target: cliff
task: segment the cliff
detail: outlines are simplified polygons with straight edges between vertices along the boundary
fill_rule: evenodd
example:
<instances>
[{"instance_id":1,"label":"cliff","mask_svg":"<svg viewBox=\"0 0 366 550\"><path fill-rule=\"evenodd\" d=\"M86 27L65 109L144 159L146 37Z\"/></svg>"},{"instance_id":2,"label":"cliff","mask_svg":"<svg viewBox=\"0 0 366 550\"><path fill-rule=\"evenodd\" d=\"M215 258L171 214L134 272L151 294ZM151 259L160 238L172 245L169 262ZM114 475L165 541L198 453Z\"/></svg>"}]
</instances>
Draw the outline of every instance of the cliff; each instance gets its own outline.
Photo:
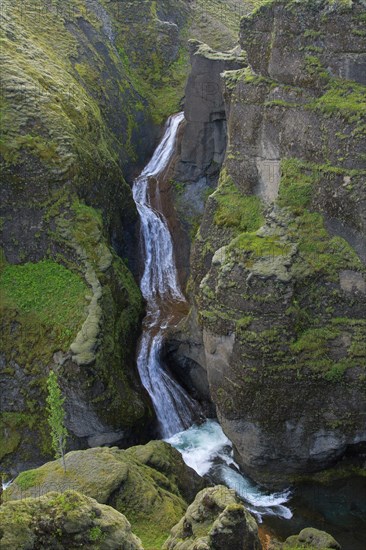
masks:
<instances>
[{"instance_id":1,"label":"cliff","mask_svg":"<svg viewBox=\"0 0 366 550\"><path fill-rule=\"evenodd\" d=\"M133 176L152 151L160 131L159 126L168 114L177 109L182 94L186 64L181 33L187 22L187 5L179 0L159 3L143 1L137 13L133 4L92 0L62 3L51 0L44 4L3 2L1 15L3 31L1 105L1 270L2 348L0 366L1 381L0 458L2 468L14 472L39 463L50 456L50 440L44 407L46 377L51 367L58 370L66 399L67 424L71 437L69 444L74 448L112 443L129 444L144 438L145 428L150 425L153 415L150 402L138 379L135 366L135 350L143 308L140 292L131 272L137 273L137 212L127 180ZM133 59L132 50L140 55Z\"/></svg>"},{"instance_id":2,"label":"cliff","mask_svg":"<svg viewBox=\"0 0 366 550\"><path fill-rule=\"evenodd\" d=\"M313 0L297 3L282 0L267 3L241 23L240 44L247 57L248 67L223 72L221 92L225 107L228 143L217 190L208 198L202 222L195 238L191 260L191 314L166 345L171 364L177 364L186 383L194 386L197 374L202 385L206 374L211 395L224 430L236 447L236 456L242 467L256 480L272 485L284 485L301 473L325 468L365 441L366 290L365 143L365 7L363 2L332 2ZM187 96L187 104L196 100Z\"/></svg>"}]
</instances>

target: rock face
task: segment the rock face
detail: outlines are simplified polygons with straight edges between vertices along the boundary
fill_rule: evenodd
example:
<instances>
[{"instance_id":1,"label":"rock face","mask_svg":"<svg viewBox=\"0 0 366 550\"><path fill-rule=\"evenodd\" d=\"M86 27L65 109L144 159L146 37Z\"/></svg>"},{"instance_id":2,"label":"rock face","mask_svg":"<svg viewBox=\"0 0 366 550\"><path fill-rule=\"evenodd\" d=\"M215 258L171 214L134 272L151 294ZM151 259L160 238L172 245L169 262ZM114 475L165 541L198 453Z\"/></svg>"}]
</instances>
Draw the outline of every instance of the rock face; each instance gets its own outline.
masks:
<instances>
[{"instance_id":1,"label":"rock face","mask_svg":"<svg viewBox=\"0 0 366 550\"><path fill-rule=\"evenodd\" d=\"M223 486L217 486L201 491L197 496L195 500L188 508L186 513L179 523L173 528L170 537L163 546L163 550L223 550L230 548L237 550L261 550L262 546L259 541L257 524L254 519L245 509L236 496L234 491L230 490Z\"/></svg>"},{"instance_id":2,"label":"rock face","mask_svg":"<svg viewBox=\"0 0 366 550\"><path fill-rule=\"evenodd\" d=\"M65 548L74 549L82 547L87 549L114 550L143 550L140 540L131 532L131 527L125 516L108 506L102 505L95 500L73 491L67 491L63 494L51 492L39 498L29 498L25 500L8 502L0 507L0 549L4 550L12 548L21 550L41 548L49 548L60 549Z\"/></svg>"},{"instance_id":3,"label":"rock face","mask_svg":"<svg viewBox=\"0 0 366 550\"><path fill-rule=\"evenodd\" d=\"M365 8L362 2L326 2L314 0L297 4L275 0L241 22L241 45L248 55L248 68L223 73L222 87L226 111L228 144L217 191L207 200L203 221L194 243L191 281L192 309L188 319L172 337L171 358L191 372L206 372L211 396L224 430L235 446L237 459L245 470L257 480L274 486L286 483L298 473L322 469L365 440L366 295L365 290L366 231L365 156L365 87L361 78L365 49L363 26ZM335 43L336 28L340 38Z\"/></svg>"},{"instance_id":4,"label":"rock face","mask_svg":"<svg viewBox=\"0 0 366 550\"><path fill-rule=\"evenodd\" d=\"M175 177L179 182L190 181L197 181L202 177L216 172L223 162L226 146L226 120L224 100L221 91L220 75L223 71L242 68L245 62L240 49L226 53L216 52L204 44L192 40L190 44L191 62L191 71L187 84L185 93L187 98L184 111L186 123L180 147L179 156L180 162L176 165Z\"/></svg>"},{"instance_id":5,"label":"rock face","mask_svg":"<svg viewBox=\"0 0 366 550\"><path fill-rule=\"evenodd\" d=\"M66 469L65 474L59 461L49 462L37 469L22 472L4 494L4 500L9 501L44 495L52 491L63 493L68 490L75 490L103 504L107 504L126 515L132 525L133 530L142 540L155 547L159 546L167 537L172 526L176 524L185 512L188 503L193 500L197 492L204 486L203 481L195 472L185 465L179 452L166 443L155 441L143 446L132 447L125 451L114 448L96 448L68 453L65 457Z\"/></svg>"},{"instance_id":6,"label":"rock face","mask_svg":"<svg viewBox=\"0 0 366 550\"><path fill-rule=\"evenodd\" d=\"M144 431L152 419L152 406L138 379L135 367L135 350L143 308L142 297L130 271L137 271L137 213L126 178L130 178L153 150L162 120L177 108L183 91L186 64L179 33L188 20L186 2L171 0L157 4L149 0L140 3L138 12L133 3L101 2L96 0L72 1L64 6L49 1L42 8L27 0L21 4L4 1L2 8L4 41L1 103L2 137L0 152L2 180L1 191L1 297L3 346L0 358L0 439L0 462L3 469L13 474L25 468L39 464L50 455L50 440L44 407L46 378L50 368L57 369L64 394L71 448L118 443L124 445L145 440ZM138 59L133 58L131 51L145 51Z\"/></svg>"}]
</instances>

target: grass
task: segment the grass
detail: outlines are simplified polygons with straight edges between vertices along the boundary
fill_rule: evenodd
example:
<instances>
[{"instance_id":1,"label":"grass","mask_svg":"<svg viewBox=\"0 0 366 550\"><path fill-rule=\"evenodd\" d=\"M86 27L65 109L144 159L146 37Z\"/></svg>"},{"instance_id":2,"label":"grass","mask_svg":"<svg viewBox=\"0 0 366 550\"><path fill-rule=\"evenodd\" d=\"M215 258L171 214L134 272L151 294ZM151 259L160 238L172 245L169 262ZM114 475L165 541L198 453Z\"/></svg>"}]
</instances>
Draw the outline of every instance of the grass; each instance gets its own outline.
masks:
<instances>
[{"instance_id":1,"label":"grass","mask_svg":"<svg viewBox=\"0 0 366 550\"><path fill-rule=\"evenodd\" d=\"M264 223L263 210L262 204L260 198L253 195L243 195L235 185L232 179L227 173L226 169L223 169L220 175L220 181L218 190L213 195L217 204L214 221L220 227L224 226L234 229L236 233L245 232L252 232L257 230Z\"/></svg>"},{"instance_id":2,"label":"grass","mask_svg":"<svg viewBox=\"0 0 366 550\"><path fill-rule=\"evenodd\" d=\"M19 475L16 479L16 482L20 489L24 491L38 486L42 480L43 476L42 472L36 469L32 470L28 470L21 473Z\"/></svg>"},{"instance_id":3,"label":"grass","mask_svg":"<svg viewBox=\"0 0 366 550\"><path fill-rule=\"evenodd\" d=\"M44 260L37 263L28 263L21 265L5 265L0 276L2 299L11 305L22 314L32 314L37 317L39 321L49 326L57 326L62 328L63 335L68 339L72 338L76 333L85 317L84 309L86 304L85 295L89 289L80 276L51 260Z\"/></svg>"},{"instance_id":4,"label":"grass","mask_svg":"<svg viewBox=\"0 0 366 550\"><path fill-rule=\"evenodd\" d=\"M336 79L332 79L329 84L325 93L311 104L312 108L317 109L326 114L338 114L351 123L358 122L366 116L366 86L350 81Z\"/></svg>"}]
</instances>

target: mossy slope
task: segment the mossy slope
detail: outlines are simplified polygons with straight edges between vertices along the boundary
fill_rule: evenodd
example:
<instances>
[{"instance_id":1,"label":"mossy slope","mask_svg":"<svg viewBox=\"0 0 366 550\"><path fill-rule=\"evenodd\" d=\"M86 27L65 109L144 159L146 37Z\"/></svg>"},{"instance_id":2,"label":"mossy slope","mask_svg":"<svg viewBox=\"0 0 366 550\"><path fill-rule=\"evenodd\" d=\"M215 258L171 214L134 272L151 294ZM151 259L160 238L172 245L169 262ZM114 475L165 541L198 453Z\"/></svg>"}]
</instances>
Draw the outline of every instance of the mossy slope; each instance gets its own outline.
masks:
<instances>
[{"instance_id":1,"label":"mossy slope","mask_svg":"<svg viewBox=\"0 0 366 550\"><path fill-rule=\"evenodd\" d=\"M68 453L65 458L67 470L65 474L59 461L48 463L37 469L23 472L19 475L5 494L6 500L21 499L43 495L52 490L62 492L70 489L75 490L95 499L102 504L109 504L127 516L132 525L133 532L137 534L143 542L145 550L159 548L167 537L172 526L177 523L186 510L187 503L191 501L198 490L202 488L203 482L192 470L185 465L178 451L163 442L156 441L144 446L133 447L125 451L114 448L96 448L83 451L76 451Z\"/></svg>"}]
</instances>

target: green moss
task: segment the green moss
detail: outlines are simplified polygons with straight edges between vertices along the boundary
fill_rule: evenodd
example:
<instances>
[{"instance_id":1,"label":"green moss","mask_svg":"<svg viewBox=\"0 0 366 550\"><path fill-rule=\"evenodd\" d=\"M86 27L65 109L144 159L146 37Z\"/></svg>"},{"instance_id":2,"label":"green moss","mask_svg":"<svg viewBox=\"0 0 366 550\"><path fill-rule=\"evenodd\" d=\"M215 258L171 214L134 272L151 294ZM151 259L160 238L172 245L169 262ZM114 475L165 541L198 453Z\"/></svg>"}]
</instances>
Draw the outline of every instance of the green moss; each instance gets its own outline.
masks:
<instances>
[{"instance_id":1,"label":"green moss","mask_svg":"<svg viewBox=\"0 0 366 550\"><path fill-rule=\"evenodd\" d=\"M313 186L317 184L320 178L319 174L298 159L294 158L292 159L285 159L281 161L281 183L279 193L278 202L280 206L290 207L294 212L298 212L309 206L313 192Z\"/></svg>"},{"instance_id":2,"label":"green moss","mask_svg":"<svg viewBox=\"0 0 366 550\"><path fill-rule=\"evenodd\" d=\"M238 333L241 333L246 331L252 322L253 321L253 317L249 315L248 316L242 317L236 321L236 328Z\"/></svg>"},{"instance_id":3,"label":"green moss","mask_svg":"<svg viewBox=\"0 0 366 550\"><path fill-rule=\"evenodd\" d=\"M271 257L289 254L291 248L289 244L281 241L279 237L275 236L270 236L260 237L254 233L242 233L230 243L229 248L232 249L237 249L245 251L249 253L253 259L258 258Z\"/></svg>"},{"instance_id":4,"label":"green moss","mask_svg":"<svg viewBox=\"0 0 366 550\"><path fill-rule=\"evenodd\" d=\"M331 79L326 91L322 96L318 98L311 104L311 108L318 110L325 114L341 116L345 120L350 123L360 123L366 117L366 86L350 81L338 79Z\"/></svg>"},{"instance_id":5,"label":"green moss","mask_svg":"<svg viewBox=\"0 0 366 550\"><path fill-rule=\"evenodd\" d=\"M36 487L39 486L43 479L42 471L37 470L28 470L21 473L17 478L17 484L20 488L23 491L27 490L32 487Z\"/></svg>"},{"instance_id":6,"label":"green moss","mask_svg":"<svg viewBox=\"0 0 366 550\"><path fill-rule=\"evenodd\" d=\"M306 330L296 342L291 345L292 352L303 352L306 358L308 353L310 358L322 357L326 352L328 347L332 340L333 340L340 335L340 330L333 327L321 327L317 328L313 328Z\"/></svg>"},{"instance_id":7,"label":"green moss","mask_svg":"<svg viewBox=\"0 0 366 550\"><path fill-rule=\"evenodd\" d=\"M90 536L91 541L96 542L101 541L103 537L103 533L100 527L98 526L92 527L89 533L89 538Z\"/></svg>"},{"instance_id":8,"label":"green moss","mask_svg":"<svg viewBox=\"0 0 366 550\"><path fill-rule=\"evenodd\" d=\"M51 260L44 260L37 263L29 263L21 265L7 265L2 271L0 278L2 293L2 298L23 314L33 314L43 323L47 326L57 326L61 327L65 340L70 340L77 332L85 316L84 309L86 304L85 297L87 286L79 276L62 266Z\"/></svg>"},{"instance_id":9,"label":"green moss","mask_svg":"<svg viewBox=\"0 0 366 550\"><path fill-rule=\"evenodd\" d=\"M178 487L183 486L186 480L194 486L191 475L178 452L165 443L154 441L145 446L132 447L126 451L104 448L95 448L84 451L74 451L66 454L66 474L58 461L49 462L37 469L24 472L17 477L7 494L9 499L23 499L38 490L38 494L49 493L49 487L66 487L71 486L89 497L95 498L100 503L108 503L127 516L132 526L132 530L142 539L145 550L155 550L161 547L170 530L181 518L187 507ZM67 493L58 497L57 504L66 512L70 504ZM88 532L90 539L96 541L101 540L101 532L97 529Z\"/></svg>"},{"instance_id":10,"label":"green moss","mask_svg":"<svg viewBox=\"0 0 366 550\"><path fill-rule=\"evenodd\" d=\"M281 179L278 202L281 206L289 208L296 217L289 227L291 236L298 241L298 248L300 255L298 267L306 276L310 273L321 272L333 279L337 278L340 269L362 269L362 263L352 248L344 239L337 237L331 237L325 228L323 216L316 212L308 211L317 186L324 178L341 175L347 175L352 177L363 173L356 170L347 170L333 166L304 162L296 158L281 160Z\"/></svg>"},{"instance_id":11,"label":"green moss","mask_svg":"<svg viewBox=\"0 0 366 550\"><path fill-rule=\"evenodd\" d=\"M15 451L18 447L21 441L21 428L27 420L26 415L19 413L2 412L0 415L0 461L7 455Z\"/></svg>"},{"instance_id":12,"label":"green moss","mask_svg":"<svg viewBox=\"0 0 366 550\"><path fill-rule=\"evenodd\" d=\"M233 229L236 233L241 232L252 232L258 229L264 223L263 210L263 206L260 198L252 195L243 195L236 186L231 178L227 173L226 169L221 170L219 186L217 190L212 196L215 200L217 204L214 220L219 227L225 226Z\"/></svg>"},{"instance_id":13,"label":"green moss","mask_svg":"<svg viewBox=\"0 0 366 550\"><path fill-rule=\"evenodd\" d=\"M314 80L320 84L320 85L324 85L328 82L330 78L329 74L324 66L322 62L317 56L313 55L305 55L305 69L307 73L313 82Z\"/></svg>"},{"instance_id":14,"label":"green moss","mask_svg":"<svg viewBox=\"0 0 366 550\"><path fill-rule=\"evenodd\" d=\"M311 273L322 273L332 280L337 281L339 276L339 271L343 269L349 269L362 270L363 266L361 261L351 246L343 239L339 237L335 237L331 238L324 226L324 220L322 215L314 212L305 211L296 221L291 224L290 231L293 236L298 238L298 247L300 255L299 260L303 265L298 264L298 268L303 271L304 275Z\"/></svg>"}]
</instances>

